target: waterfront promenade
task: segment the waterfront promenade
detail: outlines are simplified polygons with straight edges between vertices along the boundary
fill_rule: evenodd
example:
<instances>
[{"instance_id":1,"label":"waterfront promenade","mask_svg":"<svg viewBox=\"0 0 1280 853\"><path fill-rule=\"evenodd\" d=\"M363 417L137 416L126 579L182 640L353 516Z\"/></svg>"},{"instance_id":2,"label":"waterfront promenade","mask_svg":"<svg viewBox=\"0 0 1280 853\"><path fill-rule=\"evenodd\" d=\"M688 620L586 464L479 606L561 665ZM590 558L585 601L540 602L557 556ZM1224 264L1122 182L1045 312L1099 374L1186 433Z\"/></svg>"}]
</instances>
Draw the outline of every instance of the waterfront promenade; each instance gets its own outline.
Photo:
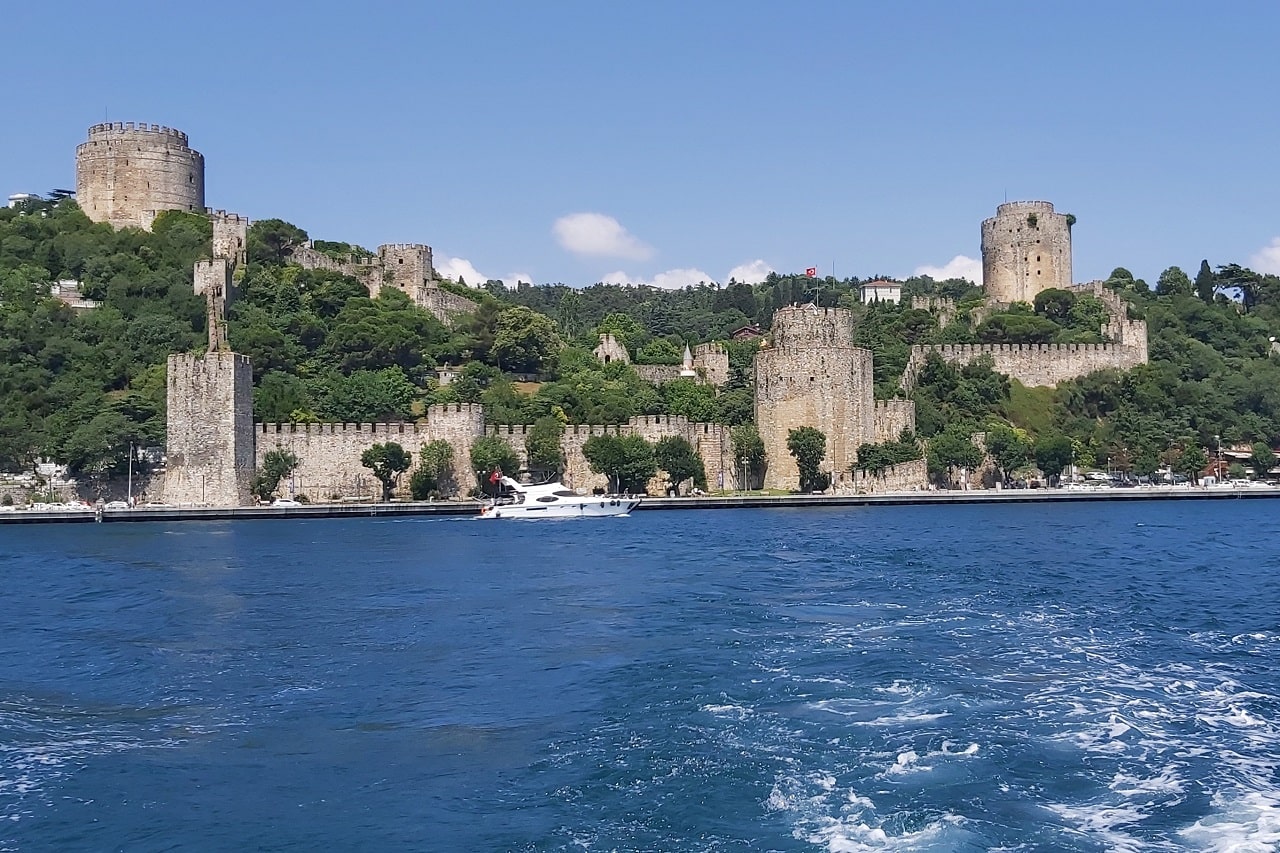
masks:
<instances>
[{"instance_id":1,"label":"waterfront promenade","mask_svg":"<svg viewBox=\"0 0 1280 853\"><path fill-rule=\"evenodd\" d=\"M714 510L719 509L926 505L950 505L1116 501L1124 502L1206 500L1231 500L1280 498L1280 487L1232 487L1165 486L1140 488L904 491L875 494L801 495L728 495L645 499L638 510ZM430 502L358 503L322 503L253 507L185 507L151 506L109 510L100 508L0 511L0 523L84 523L202 520L265 520L269 519L437 516L479 516L481 504L475 501L438 501Z\"/></svg>"}]
</instances>

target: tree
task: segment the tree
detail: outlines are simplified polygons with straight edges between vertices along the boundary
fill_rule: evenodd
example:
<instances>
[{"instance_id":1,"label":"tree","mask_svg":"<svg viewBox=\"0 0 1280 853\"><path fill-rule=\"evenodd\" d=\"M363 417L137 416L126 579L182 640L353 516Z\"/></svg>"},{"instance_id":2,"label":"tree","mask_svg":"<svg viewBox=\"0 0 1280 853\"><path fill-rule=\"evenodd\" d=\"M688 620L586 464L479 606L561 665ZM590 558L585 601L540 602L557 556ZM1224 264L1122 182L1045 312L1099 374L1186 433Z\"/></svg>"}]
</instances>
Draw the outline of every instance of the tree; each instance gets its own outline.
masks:
<instances>
[{"instance_id":1,"label":"tree","mask_svg":"<svg viewBox=\"0 0 1280 853\"><path fill-rule=\"evenodd\" d=\"M764 444L754 423L745 423L732 428L731 437L736 470L743 474L742 488L750 488L750 483L762 481L766 463L766 452Z\"/></svg>"},{"instance_id":2,"label":"tree","mask_svg":"<svg viewBox=\"0 0 1280 853\"><path fill-rule=\"evenodd\" d=\"M1197 445L1193 444L1182 451L1177 460L1177 470L1187 476L1189 481L1194 485L1199 483L1201 473L1208 464L1208 457L1204 450Z\"/></svg>"},{"instance_id":3,"label":"tree","mask_svg":"<svg viewBox=\"0 0 1280 853\"><path fill-rule=\"evenodd\" d=\"M1207 304L1213 304L1217 281L1215 275L1206 260L1202 260L1199 270L1195 279L1195 290L1198 297Z\"/></svg>"},{"instance_id":4,"label":"tree","mask_svg":"<svg viewBox=\"0 0 1280 853\"><path fill-rule=\"evenodd\" d=\"M1155 291L1158 296L1188 296L1198 289L1201 277L1197 276L1197 282L1194 286L1192 281L1182 269L1176 266L1171 266L1163 271L1158 278Z\"/></svg>"},{"instance_id":5,"label":"tree","mask_svg":"<svg viewBox=\"0 0 1280 853\"><path fill-rule=\"evenodd\" d=\"M592 471L607 476L611 487L616 493L646 493L648 481L658 472L652 446L640 436L622 436L606 434L588 437L582 449Z\"/></svg>"},{"instance_id":6,"label":"tree","mask_svg":"<svg viewBox=\"0 0 1280 853\"><path fill-rule=\"evenodd\" d=\"M1043 438L1035 443L1035 461L1051 485L1056 485L1062 472L1072 463L1074 448L1070 439L1061 433L1057 433Z\"/></svg>"},{"instance_id":7,"label":"tree","mask_svg":"<svg viewBox=\"0 0 1280 853\"><path fill-rule=\"evenodd\" d=\"M562 345L555 323L549 318L524 306L518 306L500 312L493 344L494 355L500 368L514 372L537 373L554 369L556 357Z\"/></svg>"},{"instance_id":8,"label":"tree","mask_svg":"<svg viewBox=\"0 0 1280 853\"><path fill-rule=\"evenodd\" d=\"M474 439L470 447L471 466L477 478L477 484L482 492L489 488L491 476L495 473L513 475L518 472L520 465L518 456L505 439L498 436L481 436Z\"/></svg>"},{"instance_id":9,"label":"tree","mask_svg":"<svg viewBox=\"0 0 1280 853\"><path fill-rule=\"evenodd\" d=\"M255 473L251 481L251 492L262 501L270 500L281 480L288 476L297 468L299 461L296 455L290 451L277 448L264 453L262 466Z\"/></svg>"},{"instance_id":10,"label":"tree","mask_svg":"<svg viewBox=\"0 0 1280 853\"><path fill-rule=\"evenodd\" d=\"M561 444L565 426L556 416L548 415L537 419L529 430L526 439L526 452L529 469L540 469L550 472L553 477L558 479L564 470L565 460Z\"/></svg>"},{"instance_id":11,"label":"tree","mask_svg":"<svg viewBox=\"0 0 1280 853\"><path fill-rule=\"evenodd\" d=\"M396 481L401 473L409 469L411 462L411 456L400 444L393 442L382 444L375 444L361 454L361 463L363 467L369 468L382 485L382 501L389 501L393 492Z\"/></svg>"},{"instance_id":12,"label":"tree","mask_svg":"<svg viewBox=\"0 0 1280 853\"><path fill-rule=\"evenodd\" d=\"M419 453L419 464L410 477L410 489L413 500L424 500L430 498L441 498L456 491L456 479L453 469L453 449L449 442L442 439L423 444Z\"/></svg>"},{"instance_id":13,"label":"tree","mask_svg":"<svg viewBox=\"0 0 1280 853\"><path fill-rule=\"evenodd\" d=\"M943 432L928 441L927 462L929 473L936 477L944 477L947 485L950 485L952 472L956 469L964 469L969 470L977 467L982 461L982 451L974 444L968 431L962 423L950 424Z\"/></svg>"},{"instance_id":14,"label":"tree","mask_svg":"<svg viewBox=\"0 0 1280 853\"><path fill-rule=\"evenodd\" d=\"M681 436L668 436L659 440L654 448L654 455L657 467L667 473L669 482L669 491L678 492L680 484L691 478L697 488L706 489L707 485L704 461L687 440Z\"/></svg>"},{"instance_id":15,"label":"tree","mask_svg":"<svg viewBox=\"0 0 1280 853\"><path fill-rule=\"evenodd\" d=\"M787 441L788 452L795 458L799 472L799 484L801 493L824 491L830 486L830 474L819 470L826 451L826 435L814 427L804 426L789 431Z\"/></svg>"},{"instance_id":16,"label":"tree","mask_svg":"<svg viewBox=\"0 0 1280 853\"><path fill-rule=\"evenodd\" d=\"M1033 455L1033 448L1025 431L1013 428L1004 424L995 424L988 427L985 436L985 442L987 449L1000 471L1002 481L1008 482L1012 473L1030 463Z\"/></svg>"},{"instance_id":17,"label":"tree","mask_svg":"<svg viewBox=\"0 0 1280 853\"><path fill-rule=\"evenodd\" d=\"M280 219L266 219L253 222L248 229L246 248L248 260L255 263L280 264L286 262L293 250L306 242L308 236L306 231Z\"/></svg>"},{"instance_id":18,"label":"tree","mask_svg":"<svg viewBox=\"0 0 1280 853\"><path fill-rule=\"evenodd\" d=\"M1266 442L1255 442L1251 447L1250 465L1254 469L1256 478L1264 481L1269 475L1270 470L1275 466L1276 456L1272 448Z\"/></svg>"}]
</instances>

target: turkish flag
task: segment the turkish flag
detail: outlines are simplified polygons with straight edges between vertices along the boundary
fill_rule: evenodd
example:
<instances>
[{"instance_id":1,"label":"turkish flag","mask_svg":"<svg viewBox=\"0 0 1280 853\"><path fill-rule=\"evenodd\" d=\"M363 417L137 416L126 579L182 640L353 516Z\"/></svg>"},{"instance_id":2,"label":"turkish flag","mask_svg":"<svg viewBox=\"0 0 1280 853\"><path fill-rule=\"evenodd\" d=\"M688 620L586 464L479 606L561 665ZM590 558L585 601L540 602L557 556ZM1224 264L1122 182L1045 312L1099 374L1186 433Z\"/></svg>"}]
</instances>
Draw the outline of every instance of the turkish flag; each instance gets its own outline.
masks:
<instances>
[{"instance_id":1,"label":"turkish flag","mask_svg":"<svg viewBox=\"0 0 1280 853\"><path fill-rule=\"evenodd\" d=\"M810 267L805 269L805 275L808 277L816 277L817 268L813 267Z\"/></svg>"},{"instance_id":2,"label":"turkish flag","mask_svg":"<svg viewBox=\"0 0 1280 853\"><path fill-rule=\"evenodd\" d=\"M489 483L498 483L501 477L501 473L500 469L495 469L491 474L489 478Z\"/></svg>"}]
</instances>

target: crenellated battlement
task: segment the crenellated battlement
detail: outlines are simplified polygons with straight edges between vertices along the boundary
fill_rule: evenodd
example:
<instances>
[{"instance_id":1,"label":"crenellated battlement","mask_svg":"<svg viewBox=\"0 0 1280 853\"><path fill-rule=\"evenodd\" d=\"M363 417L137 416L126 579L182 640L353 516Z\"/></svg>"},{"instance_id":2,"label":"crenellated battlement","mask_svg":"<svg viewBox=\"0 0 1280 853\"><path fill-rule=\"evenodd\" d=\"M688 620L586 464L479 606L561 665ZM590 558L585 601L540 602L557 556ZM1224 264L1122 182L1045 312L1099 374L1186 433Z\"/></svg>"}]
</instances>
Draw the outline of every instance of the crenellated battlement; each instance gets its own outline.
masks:
<instances>
[{"instance_id":1,"label":"crenellated battlement","mask_svg":"<svg viewBox=\"0 0 1280 853\"><path fill-rule=\"evenodd\" d=\"M1019 213L1041 212L1050 213L1054 212L1054 206L1051 202L1040 200L1031 200L1027 201L1020 201L1006 202L997 206L997 216Z\"/></svg>"},{"instance_id":2,"label":"crenellated battlement","mask_svg":"<svg viewBox=\"0 0 1280 853\"><path fill-rule=\"evenodd\" d=\"M397 243L393 244L383 244L379 246L379 254L404 254L422 252L430 252L432 248L425 244L407 243Z\"/></svg>"},{"instance_id":3,"label":"crenellated battlement","mask_svg":"<svg viewBox=\"0 0 1280 853\"><path fill-rule=\"evenodd\" d=\"M188 135L184 132L170 127L142 122L109 122L92 125L87 133L91 142L102 138L132 135L162 136L175 141L184 146L188 144Z\"/></svg>"},{"instance_id":4,"label":"crenellated battlement","mask_svg":"<svg viewBox=\"0 0 1280 853\"><path fill-rule=\"evenodd\" d=\"M237 213L230 213L220 209L206 208L204 213L212 219L230 224L243 224L246 228L251 222L249 218Z\"/></svg>"}]
</instances>

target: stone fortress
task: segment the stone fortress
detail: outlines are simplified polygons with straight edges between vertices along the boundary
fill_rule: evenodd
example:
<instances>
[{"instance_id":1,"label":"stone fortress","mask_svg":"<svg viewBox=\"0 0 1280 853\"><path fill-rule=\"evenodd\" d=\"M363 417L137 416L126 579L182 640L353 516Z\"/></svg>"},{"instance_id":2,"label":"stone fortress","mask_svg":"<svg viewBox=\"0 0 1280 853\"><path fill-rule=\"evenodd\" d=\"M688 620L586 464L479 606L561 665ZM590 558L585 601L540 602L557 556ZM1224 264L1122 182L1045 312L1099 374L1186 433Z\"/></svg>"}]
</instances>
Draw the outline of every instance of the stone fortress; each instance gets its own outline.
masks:
<instances>
[{"instance_id":1,"label":"stone fortress","mask_svg":"<svg viewBox=\"0 0 1280 853\"><path fill-rule=\"evenodd\" d=\"M248 219L221 211L208 211L213 223L212 257L195 264L192 288L207 300L208 344L206 353L170 355L167 374L168 445L162 498L170 504L228 506L250 504L252 476L270 450L293 451L300 465L281 489L317 500L377 494L378 486L359 458L371 445L395 440L416 456L424 443L443 439L453 447L457 480L464 492L470 481L469 447L474 438L487 434L506 438L523 462L528 426L486 426L482 406L471 404L432 406L417 423L367 424L253 424L252 367L247 358L230 351L226 331L227 308L235 298L236 271L244 267ZM889 441L915 426L915 405L907 399L874 400L872 353L853 344L853 316L848 310L799 304L776 311L770 340L756 356L756 422L767 452L766 488L796 489L799 475L785 443L789 429L812 425L828 436L824 465L837 491L924 488L927 482L924 461L909 463L878 477L850 472L859 444ZM1057 286L1096 296L1107 305L1106 344L1050 346L969 345L913 347L902 385L907 390L930 351L958 364L991 354L997 370L1030 385L1049 385L1107 367L1124 369L1147 361L1146 324L1128 318L1123 301L1098 283L1071 285L1070 221L1046 202L1005 203L982 227L984 271L990 306L1033 300L1039 291ZM154 125L118 123L95 125L76 155L78 198L89 218L115 226L148 228L162 210L204 211L204 159L179 131ZM307 245L296 250L293 260L306 268L335 270L358 278L374 296L383 287L395 287L447 323L474 308L472 301L440 289L428 245L382 245L376 253L336 257ZM580 489L606 485L604 476L591 473L580 448L594 434L638 435L650 441L679 434L702 455L712 488L748 488L734 464L729 426L654 415L611 426L568 425L563 441L567 482ZM646 380L660 382L682 377L719 386L729 379L728 357L722 345L711 343L686 352L683 365L636 366ZM596 354L603 362L631 360L613 335L602 335ZM955 315L955 306L936 298L925 303L945 320Z\"/></svg>"}]
</instances>

